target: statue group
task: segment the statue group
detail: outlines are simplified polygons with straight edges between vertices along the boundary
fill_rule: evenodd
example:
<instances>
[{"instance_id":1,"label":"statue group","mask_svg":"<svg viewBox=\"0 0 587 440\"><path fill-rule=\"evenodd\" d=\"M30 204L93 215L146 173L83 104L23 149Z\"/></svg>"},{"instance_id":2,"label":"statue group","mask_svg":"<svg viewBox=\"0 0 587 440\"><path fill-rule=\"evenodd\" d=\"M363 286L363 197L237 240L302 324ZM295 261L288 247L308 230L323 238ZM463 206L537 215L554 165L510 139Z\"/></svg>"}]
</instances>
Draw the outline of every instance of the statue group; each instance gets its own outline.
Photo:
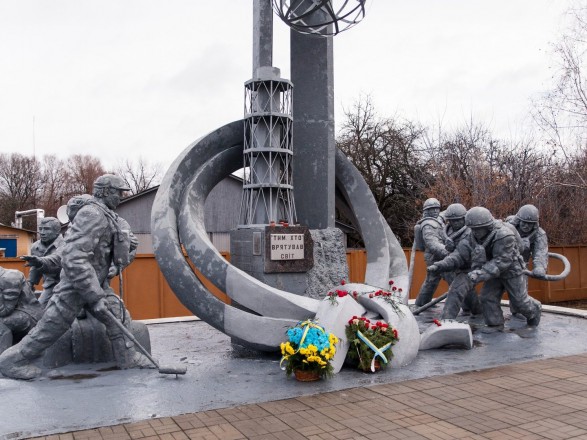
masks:
<instances>
[{"instance_id":1,"label":"statue group","mask_svg":"<svg viewBox=\"0 0 587 440\"><path fill-rule=\"evenodd\" d=\"M39 227L39 240L32 246L31 255L22 257L30 268L28 280L19 271L0 268L0 372L6 377L29 380L40 376L42 371L37 362L75 323L85 320L103 325L113 358L120 368L152 368L157 366L120 326L121 321L129 330L132 321L122 302L110 287L110 281L133 261L138 243L127 222L114 212L127 188L121 177L106 174L94 182L93 194L73 197L66 206L70 224L63 238L60 234L61 224L56 218L44 218ZM545 279L549 254L546 233L539 227L539 211L532 205L524 205L516 214L502 221L495 219L489 210L483 207L474 207L468 210L459 203L451 204L443 213L438 199L425 200L422 218L415 227L415 248L424 251L427 275L416 300L416 307L429 305L441 279L449 284L446 303L442 312L442 320L454 320L460 313L482 315L488 328L502 328L505 322L500 302L505 292L509 294L511 312L525 318L529 327L538 326L541 315L541 303L528 295L527 275ZM42 280L43 291L34 293L33 289ZM533 269L530 273L525 266L531 259ZM478 295L476 287L479 283L483 283Z\"/></svg>"},{"instance_id":2,"label":"statue group","mask_svg":"<svg viewBox=\"0 0 587 440\"><path fill-rule=\"evenodd\" d=\"M129 190L122 178L108 174L96 178L92 195L75 196L68 202L67 211L69 226L63 238L60 235L61 224L56 218L45 218L39 226L40 238L31 248L31 255L22 257L31 268L27 281L20 271L0 269L0 373L11 378L28 380L40 376L42 370L34 363L69 330L75 320L88 319L90 315L105 326L107 336L117 365L121 368L153 368L154 364L138 350L132 342L127 340L115 319L119 320L130 329L131 320L128 312L110 287L110 280L121 272L134 258L138 242L130 230L128 223L114 212L124 192ZM32 289L43 277L43 288L38 301Z\"/></svg>"},{"instance_id":3,"label":"statue group","mask_svg":"<svg viewBox=\"0 0 587 440\"><path fill-rule=\"evenodd\" d=\"M539 210L533 205L523 205L517 213L504 220L495 219L488 209L478 206L467 210L461 203L450 204L444 212L440 212L440 202L433 197L424 203L423 217L415 227L416 248L424 251L427 268L427 275L416 300L416 305L422 307L430 302L442 277L449 285L446 302L442 314L442 319L454 319L461 313L482 314L486 325L492 328L503 328L504 316L501 306L502 296L507 292L512 313L524 317L530 327L538 326L541 316L541 303L528 295L527 271L526 266L531 258L533 270L529 275L541 279L545 278L548 261L548 243L546 234L539 224ZM474 287L480 283L483 283L478 295Z\"/></svg>"}]
</instances>

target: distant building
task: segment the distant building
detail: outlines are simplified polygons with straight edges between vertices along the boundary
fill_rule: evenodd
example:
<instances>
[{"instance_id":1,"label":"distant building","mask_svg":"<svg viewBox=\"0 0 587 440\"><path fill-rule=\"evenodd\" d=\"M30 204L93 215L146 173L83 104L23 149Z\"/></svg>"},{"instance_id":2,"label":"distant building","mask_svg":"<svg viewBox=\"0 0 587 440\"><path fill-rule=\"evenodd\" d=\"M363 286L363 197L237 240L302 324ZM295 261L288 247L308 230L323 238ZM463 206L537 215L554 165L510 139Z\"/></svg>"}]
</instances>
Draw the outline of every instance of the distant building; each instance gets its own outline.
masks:
<instances>
[{"instance_id":1,"label":"distant building","mask_svg":"<svg viewBox=\"0 0 587 440\"><path fill-rule=\"evenodd\" d=\"M204 216L205 226L210 240L219 252L230 252L230 231L238 226L242 196L242 179L233 175L230 175L217 184L208 196L205 203ZM141 254L152 254L153 250L151 234L151 211L158 188L157 186L122 200L116 211L120 215L129 223L133 232L139 240L139 247L137 252ZM347 245L347 235L356 231L352 227L336 221L336 226L344 232L345 248Z\"/></svg>"},{"instance_id":2,"label":"distant building","mask_svg":"<svg viewBox=\"0 0 587 440\"><path fill-rule=\"evenodd\" d=\"M37 239L37 232L25 229L16 228L11 226L0 224L0 257L12 258L24 255L29 255L32 245Z\"/></svg>"},{"instance_id":3,"label":"distant building","mask_svg":"<svg viewBox=\"0 0 587 440\"><path fill-rule=\"evenodd\" d=\"M236 228L238 223L242 193L242 180L235 176L231 175L219 183L210 193L205 203L204 217L206 230L213 245L220 251L230 251L230 230ZM158 188L157 186L122 200L116 211L120 215L129 223L133 232L139 240L139 247L137 252L149 254L153 252L151 233L151 211Z\"/></svg>"}]
</instances>

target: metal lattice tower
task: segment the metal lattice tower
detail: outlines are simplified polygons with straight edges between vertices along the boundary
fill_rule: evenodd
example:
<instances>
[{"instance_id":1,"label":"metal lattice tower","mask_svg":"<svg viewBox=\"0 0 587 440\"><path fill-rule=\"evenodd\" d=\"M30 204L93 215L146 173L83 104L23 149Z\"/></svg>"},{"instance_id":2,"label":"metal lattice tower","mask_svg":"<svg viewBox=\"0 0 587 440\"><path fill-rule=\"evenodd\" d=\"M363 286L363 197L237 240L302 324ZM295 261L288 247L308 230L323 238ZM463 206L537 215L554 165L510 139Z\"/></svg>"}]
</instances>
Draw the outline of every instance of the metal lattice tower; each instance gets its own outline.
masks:
<instances>
[{"instance_id":1,"label":"metal lattice tower","mask_svg":"<svg viewBox=\"0 0 587 440\"><path fill-rule=\"evenodd\" d=\"M292 110L292 83L280 77L280 70L273 67L265 66L257 69L255 77L245 83L244 136L244 168L243 197L241 207L240 227L267 225L272 221L277 222L283 220L292 224L297 222L293 193L292 170L293 151L292 136L293 115Z\"/></svg>"}]
</instances>

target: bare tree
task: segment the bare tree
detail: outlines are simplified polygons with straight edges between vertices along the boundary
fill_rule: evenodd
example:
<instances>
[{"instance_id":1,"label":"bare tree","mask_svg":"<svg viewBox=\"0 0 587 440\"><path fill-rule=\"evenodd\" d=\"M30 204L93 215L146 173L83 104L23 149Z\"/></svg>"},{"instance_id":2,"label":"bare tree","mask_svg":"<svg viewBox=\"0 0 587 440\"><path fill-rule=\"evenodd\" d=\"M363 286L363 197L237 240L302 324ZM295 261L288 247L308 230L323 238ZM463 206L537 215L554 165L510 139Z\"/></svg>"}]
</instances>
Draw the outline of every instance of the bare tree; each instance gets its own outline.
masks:
<instances>
[{"instance_id":1,"label":"bare tree","mask_svg":"<svg viewBox=\"0 0 587 440\"><path fill-rule=\"evenodd\" d=\"M485 125L474 122L472 118L455 132L446 133L439 129L434 132L440 134L434 140L427 136L429 167L435 178L432 194L436 196L446 205L456 202L461 203L468 207L481 205L487 207L498 217L503 217L516 212L519 207L527 203L537 204L537 198L547 183L550 170L557 164L552 154L545 150L532 138L505 141L495 139Z\"/></svg>"},{"instance_id":2,"label":"bare tree","mask_svg":"<svg viewBox=\"0 0 587 440\"><path fill-rule=\"evenodd\" d=\"M351 109L345 111L345 119L337 142L338 146L356 166L366 181L374 196L380 210L394 232L404 243L411 242L413 235L413 226L420 215L416 202L423 198L429 183L429 175L424 164L420 159L422 136L425 130L417 124L392 118L383 118L378 116L369 96L358 100Z\"/></svg>"},{"instance_id":3,"label":"bare tree","mask_svg":"<svg viewBox=\"0 0 587 440\"><path fill-rule=\"evenodd\" d=\"M0 154L0 223L11 224L14 218L15 211L25 210L39 208L38 204L43 182L42 177L41 165L37 159L33 157L28 157L17 153L11 154Z\"/></svg>"},{"instance_id":4,"label":"bare tree","mask_svg":"<svg viewBox=\"0 0 587 440\"><path fill-rule=\"evenodd\" d=\"M66 163L67 177L67 182L68 186L67 191L69 195L82 194L91 194L93 184L97 177L104 174L106 172L99 158L89 155L77 155L74 155L67 159Z\"/></svg>"},{"instance_id":5,"label":"bare tree","mask_svg":"<svg viewBox=\"0 0 587 440\"><path fill-rule=\"evenodd\" d=\"M150 163L141 157L136 162L126 159L125 161L118 165L115 172L122 177L131 189L131 194L136 194L152 187L158 184L162 173L162 166L158 163Z\"/></svg>"},{"instance_id":6,"label":"bare tree","mask_svg":"<svg viewBox=\"0 0 587 440\"><path fill-rule=\"evenodd\" d=\"M558 150L568 165L572 162L576 153L584 149L587 144L587 79L584 73L587 60L587 5L585 1L579 1L567 11L569 26L558 41L553 46L553 50L557 63L553 77L555 82L552 88L533 102L532 116L541 129L548 143ZM587 183L581 175L575 175L581 184L587 187Z\"/></svg>"},{"instance_id":7,"label":"bare tree","mask_svg":"<svg viewBox=\"0 0 587 440\"><path fill-rule=\"evenodd\" d=\"M69 191L69 178L64 161L53 155L44 156L42 161L43 183L41 198L41 202L47 216L55 216L58 208L66 203L71 195Z\"/></svg>"}]
</instances>

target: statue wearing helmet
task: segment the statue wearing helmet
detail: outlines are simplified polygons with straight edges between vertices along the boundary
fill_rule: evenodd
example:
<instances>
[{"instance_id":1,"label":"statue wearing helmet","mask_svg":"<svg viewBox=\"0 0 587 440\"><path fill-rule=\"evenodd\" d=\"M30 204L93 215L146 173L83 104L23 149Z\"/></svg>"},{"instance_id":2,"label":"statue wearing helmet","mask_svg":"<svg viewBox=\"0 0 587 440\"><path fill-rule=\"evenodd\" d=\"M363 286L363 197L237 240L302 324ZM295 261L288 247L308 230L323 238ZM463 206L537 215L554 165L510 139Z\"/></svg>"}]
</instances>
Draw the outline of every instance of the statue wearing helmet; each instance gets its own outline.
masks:
<instances>
[{"instance_id":1,"label":"statue wearing helmet","mask_svg":"<svg viewBox=\"0 0 587 440\"><path fill-rule=\"evenodd\" d=\"M547 272L548 258L548 240L546 232L539 226L539 210L533 205L529 204L521 207L516 215L508 217L508 222L515 226L521 238L521 247L520 252L527 264L532 257L532 272L537 278L541 278L545 276Z\"/></svg>"},{"instance_id":2,"label":"statue wearing helmet","mask_svg":"<svg viewBox=\"0 0 587 440\"><path fill-rule=\"evenodd\" d=\"M61 249L61 280L57 285L41 319L34 329L18 344L5 351L0 357L0 372L7 377L22 379L31 379L39 376L42 371L31 362L39 357L68 330L76 317L83 308L87 307L91 313L103 322L107 321L108 302L104 288L108 283L108 278L112 263L128 259L130 254L130 239L119 226L118 217L113 211L118 205L124 192L130 190L120 177L107 174L96 179L92 197L80 207L65 236L65 242ZM151 363L141 354L135 351L132 358L124 367L152 367Z\"/></svg>"},{"instance_id":3,"label":"statue wearing helmet","mask_svg":"<svg viewBox=\"0 0 587 440\"><path fill-rule=\"evenodd\" d=\"M434 198L429 198L424 202L423 209L423 217L418 222L415 227L415 248L424 252L424 257L427 267L449 254L445 247L443 239L443 220L439 217L440 209L440 202ZM420 289L416 302L416 306L422 306L430 301L440 282L443 277L449 284L452 279L452 274L443 274L443 275L428 273L425 280Z\"/></svg>"},{"instance_id":4,"label":"statue wearing helmet","mask_svg":"<svg viewBox=\"0 0 587 440\"><path fill-rule=\"evenodd\" d=\"M472 286L480 282L485 282L479 294L485 322L488 326L503 326L504 318L500 303L504 291L508 292L510 300L526 319L529 326L536 326L540 323L541 307L539 302L528 296L526 279L523 274L524 264L518 248L518 241L514 231L507 225L493 218L492 214L485 207L474 207L469 210L465 217L466 225L472 230L469 238L458 243L456 250L444 259L429 267L429 271L434 273L457 270L459 274L451 287L443 313L442 319L454 319L458 314L463 299Z\"/></svg>"},{"instance_id":5,"label":"statue wearing helmet","mask_svg":"<svg viewBox=\"0 0 587 440\"><path fill-rule=\"evenodd\" d=\"M444 237L445 247L448 252L453 252L456 248L459 242L463 240L467 240L471 234L471 230L465 223L465 218L467 210L463 204L455 203L448 206L444 213L444 217L446 224L444 228ZM461 307L464 313L471 313L474 315L481 313L481 308L477 294L474 288L470 288L464 297ZM458 274L454 273L455 278Z\"/></svg>"}]
</instances>

